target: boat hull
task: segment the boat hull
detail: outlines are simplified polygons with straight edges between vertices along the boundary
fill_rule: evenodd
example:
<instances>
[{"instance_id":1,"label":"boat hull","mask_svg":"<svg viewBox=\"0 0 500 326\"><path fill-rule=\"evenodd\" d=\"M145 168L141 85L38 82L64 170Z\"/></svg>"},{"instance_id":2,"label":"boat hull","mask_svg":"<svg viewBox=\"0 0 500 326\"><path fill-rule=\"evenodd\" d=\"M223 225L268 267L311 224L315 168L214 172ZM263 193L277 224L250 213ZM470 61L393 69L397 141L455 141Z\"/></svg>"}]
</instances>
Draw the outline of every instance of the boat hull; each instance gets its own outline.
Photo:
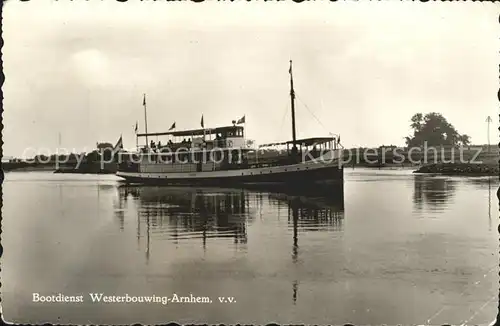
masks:
<instances>
[{"instance_id":1,"label":"boat hull","mask_svg":"<svg viewBox=\"0 0 500 326\"><path fill-rule=\"evenodd\" d=\"M131 183L163 185L180 185L227 186L231 186L236 184L253 185L288 185L298 187L318 184L323 185L334 185L343 184L343 167L336 164L302 164L274 167L205 172L189 173L149 173L118 171L117 176L122 177L126 182Z\"/></svg>"}]
</instances>

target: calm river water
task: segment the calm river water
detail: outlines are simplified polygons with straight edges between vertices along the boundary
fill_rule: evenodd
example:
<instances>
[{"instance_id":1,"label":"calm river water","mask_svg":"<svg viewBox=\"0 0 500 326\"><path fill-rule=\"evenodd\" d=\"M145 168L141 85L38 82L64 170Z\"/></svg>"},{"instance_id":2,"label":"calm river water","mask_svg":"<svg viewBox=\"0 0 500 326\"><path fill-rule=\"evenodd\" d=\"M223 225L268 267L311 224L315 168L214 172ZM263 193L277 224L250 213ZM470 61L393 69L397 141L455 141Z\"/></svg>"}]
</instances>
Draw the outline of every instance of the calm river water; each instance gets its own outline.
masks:
<instances>
[{"instance_id":1,"label":"calm river water","mask_svg":"<svg viewBox=\"0 0 500 326\"><path fill-rule=\"evenodd\" d=\"M413 174L408 170L390 170L346 169L343 203L328 197L291 196L283 194L236 189L201 189L122 186L115 176L65 175L42 172L8 172L4 181L2 288L2 307L5 319L17 323L127 324L136 323L246 323L385 324L479 324L493 322L498 306L498 220L497 179L423 176ZM211 302L127 303L93 303L89 293L102 293L106 296L164 296L172 298L190 296L210 298ZM82 303L33 303L33 294L83 296Z\"/></svg>"}]
</instances>

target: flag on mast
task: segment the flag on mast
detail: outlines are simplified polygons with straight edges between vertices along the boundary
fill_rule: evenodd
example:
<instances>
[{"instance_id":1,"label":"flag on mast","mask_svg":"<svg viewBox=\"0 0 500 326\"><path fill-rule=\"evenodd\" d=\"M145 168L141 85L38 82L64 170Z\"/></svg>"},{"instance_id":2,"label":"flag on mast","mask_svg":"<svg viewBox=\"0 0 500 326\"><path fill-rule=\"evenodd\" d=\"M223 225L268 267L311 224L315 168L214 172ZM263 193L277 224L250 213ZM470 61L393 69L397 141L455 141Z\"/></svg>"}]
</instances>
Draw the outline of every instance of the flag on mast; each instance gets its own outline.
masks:
<instances>
[{"instance_id":1,"label":"flag on mast","mask_svg":"<svg viewBox=\"0 0 500 326\"><path fill-rule=\"evenodd\" d=\"M138 129L138 123L136 120L135 129L134 130L137 135Z\"/></svg>"},{"instance_id":2,"label":"flag on mast","mask_svg":"<svg viewBox=\"0 0 500 326\"><path fill-rule=\"evenodd\" d=\"M176 122L174 122L169 129L169 131L175 129L176 127Z\"/></svg>"},{"instance_id":3,"label":"flag on mast","mask_svg":"<svg viewBox=\"0 0 500 326\"><path fill-rule=\"evenodd\" d=\"M200 123L202 128L204 128L204 118L202 113L201 122Z\"/></svg>"},{"instance_id":4,"label":"flag on mast","mask_svg":"<svg viewBox=\"0 0 500 326\"><path fill-rule=\"evenodd\" d=\"M245 121L245 114L243 117L237 120L236 124L242 124L243 123L244 125Z\"/></svg>"},{"instance_id":5,"label":"flag on mast","mask_svg":"<svg viewBox=\"0 0 500 326\"><path fill-rule=\"evenodd\" d=\"M147 95L143 94L143 106L146 106L146 96Z\"/></svg>"},{"instance_id":6,"label":"flag on mast","mask_svg":"<svg viewBox=\"0 0 500 326\"><path fill-rule=\"evenodd\" d=\"M123 149L123 145L122 134L119 139L113 149L113 152L117 151L115 150Z\"/></svg>"}]
</instances>

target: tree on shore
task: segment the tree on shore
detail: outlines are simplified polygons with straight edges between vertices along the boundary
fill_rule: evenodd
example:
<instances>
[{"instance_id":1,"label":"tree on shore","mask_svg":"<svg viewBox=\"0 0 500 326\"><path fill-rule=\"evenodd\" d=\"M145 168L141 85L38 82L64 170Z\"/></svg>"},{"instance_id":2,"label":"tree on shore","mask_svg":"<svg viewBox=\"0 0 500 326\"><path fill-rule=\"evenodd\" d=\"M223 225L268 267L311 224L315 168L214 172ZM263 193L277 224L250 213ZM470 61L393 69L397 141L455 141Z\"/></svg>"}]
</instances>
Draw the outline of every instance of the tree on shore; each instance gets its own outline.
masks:
<instances>
[{"instance_id":1,"label":"tree on shore","mask_svg":"<svg viewBox=\"0 0 500 326\"><path fill-rule=\"evenodd\" d=\"M413 131L413 135L405 138L406 145L409 147L418 146L423 146L426 141L428 146L438 146L449 145L453 146L460 145L466 146L470 144L470 137L464 134L462 135L458 133L454 126L450 123L439 113L432 112L427 114L418 113L412 116L410 126Z\"/></svg>"},{"instance_id":2,"label":"tree on shore","mask_svg":"<svg viewBox=\"0 0 500 326\"><path fill-rule=\"evenodd\" d=\"M85 161L88 163L95 163L100 162L101 158L101 153L97 150L95 150L91 152L86 154L85 157Z\"/></svg>"},{"instance_id":3,"label":"tree on shore","mask_svg":"<svg viewBox=\"0 0 500 326\"><path fill-rule=\"evenodd\" d=\"M463 145L464 146L469 146L470 144L470 136L469 136L465 134L461 135L460 135L458 139L459 144Z\"/></svg>"},{"instance_id":4,"label":"tree on shore","mask_svg":"<svg viewBox=\"0 0 500 326\"><path fill-rule=\"evenodd\" d=\"M113 145L110 143L104 142L106 143L98 143L97 146L97 150L100 154L100 157L104 160L108 161L112 158L113 154Z\"/></svg>"}]
</instances>

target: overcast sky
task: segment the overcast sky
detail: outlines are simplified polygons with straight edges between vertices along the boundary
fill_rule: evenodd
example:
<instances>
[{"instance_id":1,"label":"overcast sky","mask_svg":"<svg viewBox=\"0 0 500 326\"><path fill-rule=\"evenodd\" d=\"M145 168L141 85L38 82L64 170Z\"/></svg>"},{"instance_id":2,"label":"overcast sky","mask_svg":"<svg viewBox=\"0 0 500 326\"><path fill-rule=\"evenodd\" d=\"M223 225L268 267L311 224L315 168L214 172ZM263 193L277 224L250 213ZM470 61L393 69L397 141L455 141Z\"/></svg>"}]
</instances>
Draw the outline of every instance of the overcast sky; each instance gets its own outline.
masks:
<instances>
[{"instance_id":1,"label":"overcast sky","mask_svg":"<svg viewBox=\"0 0 500 326\"><path fill-rule=\"evenodd\" d=\"M297 102L297 137L328 136L329 132L340 134L344 146L377 146L383 144L403 145L403 137L409 134L409 120L415 112L440 112L462 133L470 134L473 143L487 143L486 118L490 114L495 122L491 127L492 142L496 144L498 69L498 9L491 3L413 3L407 2L285 3L175 3L163 1L152 2L82 1L74 2L37 0L29 2L10 2L4 8L4 41L3 56L6 79L4 86L4 154L19 156L27 147L56 149L59 131L63 146L81 151L94 149L97 141L115 142L122 133L126 149L135 147L134 126L138 120L140 132L144 130L143 92L147 94L149 132L166 131L175 120L178 130L198 128L203 113L206 126L222 126L246 114L247 137L260 143L291 139L291 124L288 64L292 58Z\"/></svg>"}]
</instances>

